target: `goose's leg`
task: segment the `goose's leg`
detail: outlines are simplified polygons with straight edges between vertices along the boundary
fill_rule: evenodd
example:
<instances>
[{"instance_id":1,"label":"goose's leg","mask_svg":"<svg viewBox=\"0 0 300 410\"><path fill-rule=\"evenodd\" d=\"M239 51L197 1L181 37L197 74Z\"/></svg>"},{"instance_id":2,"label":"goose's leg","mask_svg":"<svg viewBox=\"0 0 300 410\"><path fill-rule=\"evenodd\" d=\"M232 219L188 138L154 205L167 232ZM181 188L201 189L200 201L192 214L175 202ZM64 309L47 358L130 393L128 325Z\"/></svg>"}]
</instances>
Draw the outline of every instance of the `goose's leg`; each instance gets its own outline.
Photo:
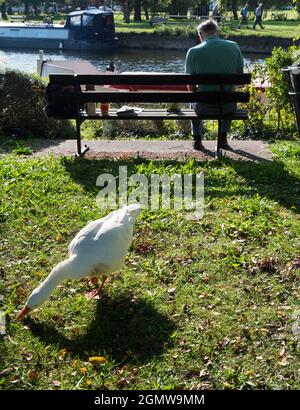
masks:
<instances>
[{"instance_id":1,"label":"goose's leg","mask_svg":"<svg viewBox=\"0 0 300 410\"><path fill-rule=\"evenodd\" d=\"M102 282L100 286L96 289L90 292L87 292L86 295L87 299L99 298L102 292L102 290L107 279L107 277L108 276L104 275L102 277ZM97 285L98 283L98 277L94 276L95 277L92 277L90 281L93 285Z\"/></svg>"},{"instance_id":2,"label":"goose's leg","mask_svg":"<svg viewBox=\"0 0 300 410\"><path fill-rule=\"evenodd\" d=\"M98 289L98 295L100 295L104 286L105 283L108 278L106 275L103 275L102 278L102 282L99 288Z\"/></svg>"}]
</instances>

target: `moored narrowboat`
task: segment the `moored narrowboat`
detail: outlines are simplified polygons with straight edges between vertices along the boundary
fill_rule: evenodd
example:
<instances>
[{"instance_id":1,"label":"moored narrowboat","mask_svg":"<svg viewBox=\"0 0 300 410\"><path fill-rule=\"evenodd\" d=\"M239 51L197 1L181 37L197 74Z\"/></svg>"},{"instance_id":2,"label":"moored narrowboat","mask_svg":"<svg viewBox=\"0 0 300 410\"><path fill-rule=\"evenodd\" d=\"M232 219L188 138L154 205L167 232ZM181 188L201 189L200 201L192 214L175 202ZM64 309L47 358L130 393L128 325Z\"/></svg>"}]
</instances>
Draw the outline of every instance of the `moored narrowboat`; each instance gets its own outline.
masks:
<instances>
[{"instance_id":1,"label":"moored narrowboat","mask_svg":"<svg viewBox=\"0 0 300 410\"><path fill-rule=\"evenodd\" d=\"M74 11L68 15L64 26L48 23L39 24L35 23L12 23L0 24L0 48L34 48L51 49L74 50L105 50L116 47L117 43L117 39L115 34L114 17L112 10L91 8L86 10Z\"/></svg>"}]
</instances>

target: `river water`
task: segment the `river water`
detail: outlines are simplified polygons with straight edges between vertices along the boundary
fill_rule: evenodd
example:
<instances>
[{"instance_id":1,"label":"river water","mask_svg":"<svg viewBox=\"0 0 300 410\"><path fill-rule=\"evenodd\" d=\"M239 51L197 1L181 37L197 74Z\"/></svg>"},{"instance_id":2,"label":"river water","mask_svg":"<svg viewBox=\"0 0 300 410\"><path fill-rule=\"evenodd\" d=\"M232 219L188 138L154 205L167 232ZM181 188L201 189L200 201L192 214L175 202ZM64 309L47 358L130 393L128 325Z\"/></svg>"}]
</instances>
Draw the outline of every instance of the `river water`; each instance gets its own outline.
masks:
<instances>
[{"instance_id":1,"label":"river water","mask_svg":"<svg viewBox=\"0 0 300 410\"><path fill-rule=\"evenodd\" d=\"M113 51L89 52L78 52L52 51L48 50L44 53L45 58L60 59L84 59L89 61L95 65L99 70L104 70L109 61L113 61L118 71L147 71L170 72L184 72L185 51L171 50L155 50L125 49L117 49ZM29 73L36 73L37 60L38 56L38 50L18 50L0 49L0 70L7 68L20 70ZM254 63L263 63L265 56L261 55L245 55L245 64L249 71Z\"/></svg>"}]
</instances>

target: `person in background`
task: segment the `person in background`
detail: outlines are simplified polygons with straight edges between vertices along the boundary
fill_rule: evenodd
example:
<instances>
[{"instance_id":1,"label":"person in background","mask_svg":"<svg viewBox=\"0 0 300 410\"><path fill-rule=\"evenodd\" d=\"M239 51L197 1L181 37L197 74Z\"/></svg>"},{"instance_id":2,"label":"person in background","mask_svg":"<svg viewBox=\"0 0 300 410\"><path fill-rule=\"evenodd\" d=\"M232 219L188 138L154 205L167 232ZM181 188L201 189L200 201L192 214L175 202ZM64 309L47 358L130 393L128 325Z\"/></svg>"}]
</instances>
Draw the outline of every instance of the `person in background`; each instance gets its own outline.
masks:
<instances>
[{"instance_id":1,"label":"person in background","mask_svg":"<svg viewBox=\"0 0 300 410\"><path fill-rule=\"evenodd\" d=\"M214 7L212 11L212 16L214 20L218 23L222 22L221 21L221 16L220 9L218 3L214 6Z\"/></svg>"},{"instance_id":2,"label":"person in background","mask_svg":"<svg viewBox=\"0 0 300 410\"><path fill-rule=\"evenodd\" d=\"M257 24L262 28L260 29L264 29L264 27L262 25L263 7L263 3L260 3L258 7L254 10L255 17L255 21L253 27L254 31L255 29Z\"/></svg>"},{"instance_id":3,"label":"person in background","mask_svg":"<svg viewBox=\"0 0 300 410\"><path fill-rule=\"evenodd\" d=\"M241 28L241 25L246 25L247 28L249 28L248 25L249 7L248 2L241 10L241 20L238 28Z\"/></svg>"},{"instance_id":4,"label":"person in background","mask_svg":"<svg viewBox=\"0 0 300 410\"><path fill-rule=\"evenodd\" d=\"M185 73L193 75L199 74L236 73L243 73L244 61L240 48L235 42L222 39L218 37L218 25L216 21L212 20L206 20L197 27L198 34L200 39L200 44L188 50L186 57L185 68ZM203 121L200 119L192 120L191 127L194 149L198 150L202 149L202 143ZM214 104L198 102L191 105L197 115L206 114L217 114L217 109ZM227 137L231 124L231 120L223 120L221 126L221 136L220 147L224 148L228 147ZM203 85L199 86L189 86L189 90L194 92L198 91L219 91L218 86L210 85ZM230 113L236 110L236 103L228 103L223 105L223 113ZM227 86L229 92L232 90L232 86Z\"/></svg>"},{"instance_id":5,"label":"person in background","mask_svg":"<svg viewBox=\"0 0 300 410\"><path fill-rule=\"evenodd\" d=\"M53 26L53 21L51 17L47 17L46 20L46 24L47 28L52 28Z\"/></svg>"}]
</instances>

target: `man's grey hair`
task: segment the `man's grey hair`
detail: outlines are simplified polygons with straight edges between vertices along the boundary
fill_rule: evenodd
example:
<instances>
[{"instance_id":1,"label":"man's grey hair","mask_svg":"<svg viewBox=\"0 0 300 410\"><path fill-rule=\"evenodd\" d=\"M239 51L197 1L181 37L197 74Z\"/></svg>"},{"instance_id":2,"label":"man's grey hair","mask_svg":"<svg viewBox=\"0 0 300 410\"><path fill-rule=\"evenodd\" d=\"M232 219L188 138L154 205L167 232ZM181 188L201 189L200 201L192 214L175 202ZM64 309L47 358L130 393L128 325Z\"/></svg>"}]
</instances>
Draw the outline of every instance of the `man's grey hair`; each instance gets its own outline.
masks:
<instances>
[{"instance_id":1,"label":"man's grey hair","mask_svg":"<svg viewBox=\"0 0 300 410\"><path fill-rule=\"evenodd\" d=\"M197 30L199 34L202 33L217 32L219 27L218 26L217 22L211 19L210 19L201 23L197 28Z\"/></svg>"}]
</instances>

